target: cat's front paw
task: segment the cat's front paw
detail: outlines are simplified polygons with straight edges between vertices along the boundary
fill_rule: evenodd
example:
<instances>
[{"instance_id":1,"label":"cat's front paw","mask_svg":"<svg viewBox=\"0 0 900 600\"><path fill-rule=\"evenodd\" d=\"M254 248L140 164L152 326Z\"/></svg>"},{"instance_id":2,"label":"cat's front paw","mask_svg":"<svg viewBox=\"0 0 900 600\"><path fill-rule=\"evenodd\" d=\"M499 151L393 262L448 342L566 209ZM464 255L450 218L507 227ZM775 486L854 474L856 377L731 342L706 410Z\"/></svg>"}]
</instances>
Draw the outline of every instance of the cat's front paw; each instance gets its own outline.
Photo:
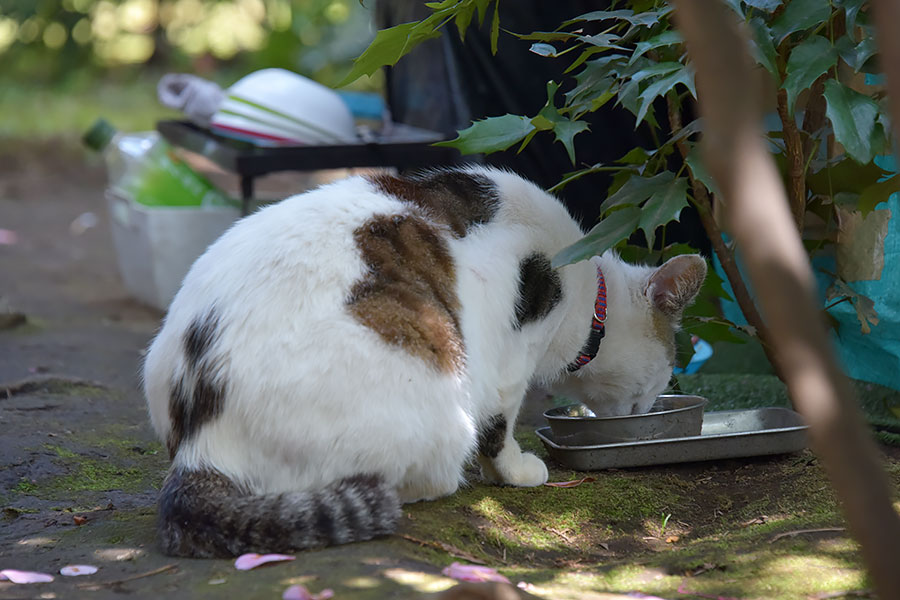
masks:
<instances>
[{"instance_id":1,"label":"cat's front paw","mask_svg":"<svg viewBox=\"0 0 900 600\"><path fill-rule=\"evenodd\" d=\"M544 484L548 479L548 469L542 460L533 454L529 453L520 453L515 459L503 464L499 464L495 465L503 483L524 487L532 487Z\"/></svg>"}]
</instances>

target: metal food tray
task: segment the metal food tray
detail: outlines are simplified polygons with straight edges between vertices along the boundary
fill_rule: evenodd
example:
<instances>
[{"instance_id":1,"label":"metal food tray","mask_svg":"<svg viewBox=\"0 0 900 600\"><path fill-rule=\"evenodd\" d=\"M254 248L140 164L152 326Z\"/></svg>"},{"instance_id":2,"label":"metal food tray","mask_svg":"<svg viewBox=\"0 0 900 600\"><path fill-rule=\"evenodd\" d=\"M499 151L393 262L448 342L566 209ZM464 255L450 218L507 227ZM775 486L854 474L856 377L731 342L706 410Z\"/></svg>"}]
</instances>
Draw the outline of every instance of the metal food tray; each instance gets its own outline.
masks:
<instances>
[{"instance_id":1,"label":"metal food tray","mask_svg":"<svg viewBox=\"0 0 900 600\"><path fill-rule=\"evenodd\" d=\"M786 408L770 407L758 409L710 412L705 414L700 436L696 436L584 446L569 446L556 443L548 426L535 431L552 458L564 466L580 471L642 466L779 454L799 451L807 446L807 427L798 413Z\"/></svg>"}]
</instances>

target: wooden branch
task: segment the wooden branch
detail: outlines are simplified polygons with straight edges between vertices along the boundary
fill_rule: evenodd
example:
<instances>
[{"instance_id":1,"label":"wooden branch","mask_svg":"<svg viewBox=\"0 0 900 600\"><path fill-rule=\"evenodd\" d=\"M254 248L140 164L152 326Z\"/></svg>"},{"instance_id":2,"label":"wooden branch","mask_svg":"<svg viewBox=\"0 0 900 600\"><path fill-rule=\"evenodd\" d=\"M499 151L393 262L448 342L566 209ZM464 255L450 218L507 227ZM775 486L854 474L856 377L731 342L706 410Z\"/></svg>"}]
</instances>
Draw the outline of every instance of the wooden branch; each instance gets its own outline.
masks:
<instances>
[{"instance_id":1,"label":"wooden branch","mask_svg":"<svg viewBox=\"0 0 900 600\"><path fill-rule=\"evenodd\" d=\"M803 144L804 165L808 162L809 158L814 150L816 149L813 135L825 125L827 105L824 95L824 83L828 77L827 74L818 78L810 88L802 127L805 137Z\"/></svg>"},{"instance_id":2,"label":"wooden branch","mask_svg":"<svg viewBox=\"0 0 900 600\"><path fill-rule=\"evenodd\" d=\"M795 121L789 110L786 90L782 88L777 92L777 109L782 125L782 130L784 137L789 181L788 194L792 216L798 231L802 231L805 211L806 200L805 163L804 145Z\"/></svg>"},{"instance_id":3,"label":"wooden branch","mask_svg":"<svg viewBox=\"0 0 900 600\"><path fill-rule=\"evenodd\" d=\"M769 361L777 371L777 365L769 339L768 330L744 281L732 252L723 241L723 234L712 212L712 200L705 186L694 175L688 167L688 176L692 189L699 218L714 251L732 288L735 300L750 325L756 329L756 334ZM673 136L683 128L681 115L670 93L666 95L669 124ZM683 160L687 158L689 151L686 140L682 138L676 142L676 146Z\"/></svg>"},{"instance_id":4,"label":"wooden branch","mask_svg":"<svg viewBox=\"0 0 900 600\"><path fill-rule=\"evenodd\" d=\"M746 42L732 14L722 2L705 0L675 0L677 24L686 41L688 53L696 68L701 113L705 120L704 149L707 163L725 198L728 222L745 261L770 332L793 402L809 425L812 446L823 462L842 505L851 531L859 542L870 574L881 599L900 598L900 570L895 567L900 551L900 518L891 504L890 488L873 441L864 425L850 384L838 367L816 298L814 278L778 173L761 133L761 106Z\"/></svg>"}]
</instances>

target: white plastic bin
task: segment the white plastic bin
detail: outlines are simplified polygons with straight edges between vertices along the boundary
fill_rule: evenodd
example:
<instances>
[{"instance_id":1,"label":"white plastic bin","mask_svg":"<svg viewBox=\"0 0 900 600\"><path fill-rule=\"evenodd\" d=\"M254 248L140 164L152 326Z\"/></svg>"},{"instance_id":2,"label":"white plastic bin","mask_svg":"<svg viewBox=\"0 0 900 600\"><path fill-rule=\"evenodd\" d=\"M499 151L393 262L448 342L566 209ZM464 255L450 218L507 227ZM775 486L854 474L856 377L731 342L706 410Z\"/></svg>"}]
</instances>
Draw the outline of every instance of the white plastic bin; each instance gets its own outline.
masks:
<instances>
[{"instance_id":1,"label":"white plastic bin","mask_svg":"<svg viewBox=\"0 0 900 600\"><path fill-rule=\"evenodd\" d=\"M240 209L229 207L196 207L150 208L137 204L116 189L106 189L106 197L110 213L113 239L120 273L126 288L135 298L151 306L165 310L178 290L191 265L205 250L214 241L240 217Z\"/></svg>"}]
</instances>

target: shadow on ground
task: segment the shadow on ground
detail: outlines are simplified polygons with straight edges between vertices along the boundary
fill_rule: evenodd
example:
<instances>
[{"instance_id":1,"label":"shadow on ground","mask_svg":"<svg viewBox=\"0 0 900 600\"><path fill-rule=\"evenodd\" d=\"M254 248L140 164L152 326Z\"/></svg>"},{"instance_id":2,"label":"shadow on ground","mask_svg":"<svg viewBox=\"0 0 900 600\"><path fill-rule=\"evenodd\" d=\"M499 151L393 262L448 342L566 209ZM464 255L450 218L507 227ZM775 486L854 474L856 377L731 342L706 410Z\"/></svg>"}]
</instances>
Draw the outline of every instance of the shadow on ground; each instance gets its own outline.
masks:
<instances>
[{"instance_id":1,"label":"shadow on ground","mask_svg":"<svg viewBox=\"0 0 900 600\"><path fill-rule=\"evenodd\" d=\"M513 489L484 486L472 471L471 485L448 499L406 507L398 534L371 542L298 554L295 561L238 573L228 560L174 560L159 554L154 541L154 501L167 464L164 451L152 435L137 384L141 353L163 315L130 300L118 280L102 193L103 171L77 152L36 146L0 157L0 227L17 233L15 245L0 245L0 473L0 567L56 573L65 564L93 564L102 568L96 575L31 585L0 582L1 598L209 597L280 598L285 587L299 582L316 591L330 586L338 598L409 598L451 587L440 570L454 561L485 563L544 598L601 598L603 593L637 592L671 598L805 598L867 589L857 548L849 538L822 469L811 453L593 473L595 480L570 488ZM535 392L518 431L521 443L547 458L533 433L549 400ZM900 463L895 450L886 449L886 462L896 491L900 485ZM553 466L550 480L574 480L588 476ZM71 224L87 212L99 218L96 226L84 230ZM716 394L715 378L691 382ZM755 386L752 377L740 385Z\"/></svg>"}]
</instances>

